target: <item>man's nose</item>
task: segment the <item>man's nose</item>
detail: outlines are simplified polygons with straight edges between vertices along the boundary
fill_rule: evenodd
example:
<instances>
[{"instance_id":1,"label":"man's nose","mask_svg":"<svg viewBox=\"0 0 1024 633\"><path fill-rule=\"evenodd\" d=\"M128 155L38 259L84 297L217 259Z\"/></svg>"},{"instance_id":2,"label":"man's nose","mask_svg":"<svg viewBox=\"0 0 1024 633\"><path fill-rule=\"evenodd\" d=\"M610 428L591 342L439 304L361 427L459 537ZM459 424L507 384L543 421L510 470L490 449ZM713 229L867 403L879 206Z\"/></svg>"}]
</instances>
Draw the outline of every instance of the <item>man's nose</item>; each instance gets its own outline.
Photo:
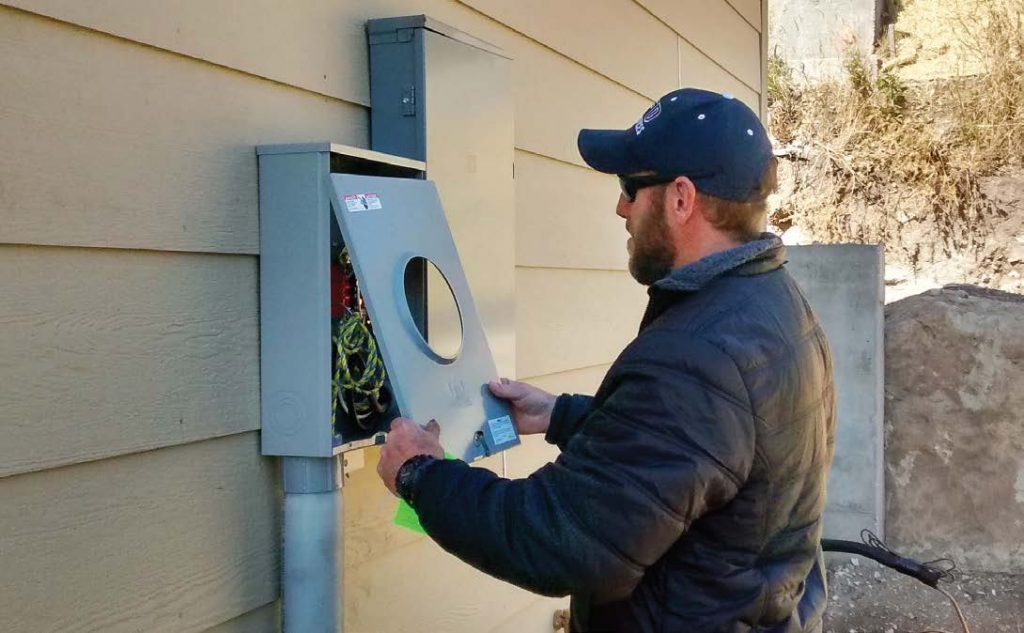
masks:
<instances>
[{"instance_id":1,"label":"man's nose","mask_svg":"<svg viewBox=\"0 0 1024 633\"><path fill-rule=\"evenodd\" d=\"M632 203L627 200L624 195L620 193L619 199L616 208L616 214L623 219L628 219L631 211Z\"/></svg>"}]
</instances>

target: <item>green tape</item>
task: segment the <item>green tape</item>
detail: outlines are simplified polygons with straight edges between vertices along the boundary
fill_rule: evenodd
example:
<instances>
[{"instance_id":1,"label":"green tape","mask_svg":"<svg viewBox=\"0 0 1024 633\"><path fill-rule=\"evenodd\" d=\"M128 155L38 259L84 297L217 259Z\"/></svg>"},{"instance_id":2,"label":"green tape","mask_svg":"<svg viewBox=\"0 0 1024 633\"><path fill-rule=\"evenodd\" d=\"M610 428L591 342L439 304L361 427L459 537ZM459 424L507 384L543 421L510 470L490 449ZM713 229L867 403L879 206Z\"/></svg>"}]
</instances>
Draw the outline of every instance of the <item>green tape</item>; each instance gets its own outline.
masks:
<instances>
[{"instance_id":1,"label":"green tape","mask_svg":"<svg viewBox=\"0 0 1024 633\"><path fill-rule=\"evenodd\" d=\"M394 516L393 523L398 526L420 534L427 534L422 526L415 510L404 500L400 499ZM452 455L445 451L445 459L452 460L457 459Z\"/></svg>"}]
</instances>

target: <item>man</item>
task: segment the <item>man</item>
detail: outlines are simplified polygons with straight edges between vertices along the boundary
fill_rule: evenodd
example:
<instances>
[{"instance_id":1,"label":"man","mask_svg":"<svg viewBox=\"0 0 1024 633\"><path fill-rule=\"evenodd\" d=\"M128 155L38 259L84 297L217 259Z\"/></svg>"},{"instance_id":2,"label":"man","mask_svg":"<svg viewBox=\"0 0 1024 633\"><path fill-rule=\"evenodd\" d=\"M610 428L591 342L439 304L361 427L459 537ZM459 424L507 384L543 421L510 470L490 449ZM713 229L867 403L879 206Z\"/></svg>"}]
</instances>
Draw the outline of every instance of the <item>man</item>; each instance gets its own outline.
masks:
<instances>
[{"instance_id":1,"label":"man","mask_svg":"<svg viewBox=\"0 0 1024 633\"><path fill-rule=\"evenodd\" d=\"M387 487L412 503L428 533L445 549L486 573L547 596L572 595L571 630L634 633L790 633L819 631L826 598L819 540L834 427L834 398L830 352L824 334L798 288L784 268L784 250L778 237L765 233L765 199L775 185L775 160L765 131L752 111L730 96L687 88L667 94L626 131L583 130L578 138L581 156L595 170L618 175L623 189L615 212L627 222L630 273L649 288L649 303L637 336L615 361L594 398L575 395L554 396L525 384L504 380L491 384L492 393L509 401L520 434L541 434L561 449L560 457L526 479L510 481L458 461L443 461L435 422L423 428L404 418L394 421L378 469Z\"/></svg>"}]
</instances>

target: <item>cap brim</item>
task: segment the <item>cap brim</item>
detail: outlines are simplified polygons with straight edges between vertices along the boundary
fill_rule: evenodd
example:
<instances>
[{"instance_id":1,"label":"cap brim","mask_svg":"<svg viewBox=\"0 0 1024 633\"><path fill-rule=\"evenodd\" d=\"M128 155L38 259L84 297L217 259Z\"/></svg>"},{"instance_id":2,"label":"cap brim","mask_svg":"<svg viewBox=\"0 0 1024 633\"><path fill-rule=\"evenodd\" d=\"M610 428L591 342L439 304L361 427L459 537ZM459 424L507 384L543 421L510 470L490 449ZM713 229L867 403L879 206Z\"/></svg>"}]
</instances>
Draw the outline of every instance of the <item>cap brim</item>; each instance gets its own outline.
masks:
<instances>
[{"instance_id":1,"label":"cap brim","mask_svg":"<svg viewBox=\"0 0 1024 633\"><path fill-rule=\"evenodd\" d=\"M628 148L629 135L633 130L605 130L583 129L578 136L578 150L584 161L592 168L603 173L614 174L626 174L635 173L642 170Z\"/></svg>"}]
</instances>

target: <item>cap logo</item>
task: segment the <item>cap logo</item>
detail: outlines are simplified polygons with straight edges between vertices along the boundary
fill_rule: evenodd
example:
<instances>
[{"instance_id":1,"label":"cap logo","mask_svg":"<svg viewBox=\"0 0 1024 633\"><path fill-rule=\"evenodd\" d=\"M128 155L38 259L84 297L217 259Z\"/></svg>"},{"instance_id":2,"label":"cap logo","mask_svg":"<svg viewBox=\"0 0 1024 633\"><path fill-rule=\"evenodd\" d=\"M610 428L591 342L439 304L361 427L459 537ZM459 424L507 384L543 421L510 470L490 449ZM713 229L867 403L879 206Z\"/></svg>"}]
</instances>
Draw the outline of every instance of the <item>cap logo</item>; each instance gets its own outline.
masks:
<instances>
[{"instance_id":1,"label":"cap logo","mask_svg":"<svg viewBox=\"0 0 1024 633\"><path fill-rule=\"evenodd\" d=\"M644 122L641 120L636 123L634 127L635 131L638 136L644 131L645 127Z\"/></svg>"},{"instance_id":2,"label":"cap logo","mask_svg":"<svg viewBox=\"0 0 1024 633\"><path fill-rule=\"evenodd\" d=\"M661 113L662 109L660 101L653 104L645 113L642 118L643 123L649 123L659 116Z\"/></svg>"}]
</instances>

